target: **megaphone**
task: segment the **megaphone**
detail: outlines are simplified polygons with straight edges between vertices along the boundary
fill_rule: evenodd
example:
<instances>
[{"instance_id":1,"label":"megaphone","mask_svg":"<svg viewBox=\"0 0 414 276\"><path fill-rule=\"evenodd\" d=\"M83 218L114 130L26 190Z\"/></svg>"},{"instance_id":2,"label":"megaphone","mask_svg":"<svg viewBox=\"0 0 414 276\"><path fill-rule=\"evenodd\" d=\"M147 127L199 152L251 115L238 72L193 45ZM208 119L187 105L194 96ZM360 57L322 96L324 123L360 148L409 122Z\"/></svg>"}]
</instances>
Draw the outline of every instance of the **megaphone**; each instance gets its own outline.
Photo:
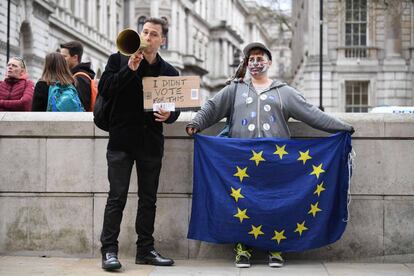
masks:
<instances>
[{"instance_id":1,"label":"megaphone","mask_svg":"<svg viewBox=\"0 0 414 276\"><path fill-rule=\"evenodd\" d=\"M126 28L119 33L117 37L116 44L117 47L120 53L127 56L131 56L139 50L141 50L145 49L148 45L146 41L142 39L136 31L130 28Z\"/></svg>"}]
</instances>

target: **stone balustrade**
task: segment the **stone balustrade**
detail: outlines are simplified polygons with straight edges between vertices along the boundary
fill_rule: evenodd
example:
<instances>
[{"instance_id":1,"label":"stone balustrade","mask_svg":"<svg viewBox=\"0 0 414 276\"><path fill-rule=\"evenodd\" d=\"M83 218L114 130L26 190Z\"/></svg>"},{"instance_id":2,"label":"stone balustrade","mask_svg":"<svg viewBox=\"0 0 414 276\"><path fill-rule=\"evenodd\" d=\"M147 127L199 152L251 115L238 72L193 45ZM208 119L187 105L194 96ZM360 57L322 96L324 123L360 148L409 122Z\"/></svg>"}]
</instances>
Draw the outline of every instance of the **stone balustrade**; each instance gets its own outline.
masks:
<instances>
[{"instance_id":1,"label":"stone balustrade","mask_svg":"<svg viewBox=\"0 0 414 276\"><path fill-rule=\"evenodd\" d=\"M37 255L83 257L99 256L99 240L108 185L106 174L106 155L107 133L94 127L91 113L24 113L0 112L0 254L17 255ZM299 253L287 253L287 259L312 259L337 260L414 262L414 116L407 114L334 114L354 125L356 132L353 136L353 146L356 152L355 168L351 189L350 220L343 236L338 242L320 249ZM177 123L165 127L166 143L158 197L155 231L156 246L163 254L176 258L233 258L232 245L215 245L186 239L191 207L193 140L185 134L184 128L192 114L183 114ZM120 237L120 256L132 258L135 254L135 235L134 223L137 204L136 175L132 175L130 193L123 220ZM299 122L291 121L290 126L294 137L320 137L328 134L315 130ZM208 134L216 133L222 127L221 123L204 132Z\"/></svg>"}]
</instances>

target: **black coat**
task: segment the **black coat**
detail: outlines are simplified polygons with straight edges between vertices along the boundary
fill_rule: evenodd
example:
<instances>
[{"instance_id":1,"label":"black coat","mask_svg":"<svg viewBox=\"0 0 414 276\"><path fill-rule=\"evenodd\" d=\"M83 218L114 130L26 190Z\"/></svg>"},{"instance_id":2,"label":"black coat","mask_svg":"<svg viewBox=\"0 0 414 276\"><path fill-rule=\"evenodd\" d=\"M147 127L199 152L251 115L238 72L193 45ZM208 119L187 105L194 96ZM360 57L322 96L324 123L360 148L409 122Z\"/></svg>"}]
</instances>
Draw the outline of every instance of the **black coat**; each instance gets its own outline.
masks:
<instances>
[{"instance_id":1,"label":"black coat","mask_svg":"<svg viewBox=\"0 0 414 276\"><path fill-rule=\"evenodd\" d=\"M157 62L151 66L144 58L137 71L131 70L127 64L129 58L116 52L110 56L104 72L100 80L98 89L100 94L105 98L112 98L115 105L109 125L109 138L108 149L123 151L134 154L140 158L150 160L162 158L164 147L163 124L155 121L155 117L153 112L145 112L143 106L143 93L142 78L146 76L158 77L159 76L178 76L178 71L172 66L157 55ZM170 118L164 123L172 123L177 120L180 112L172 112Z\"/></svg>"},{"instance_id":2,"label":"black coat","mask_svg":"<svg viewBox=\"0 0 414 276\"><path fill-rule=\"evenodd\" d=\"M90 80L86 77L82 75L78 75L74 78L76 78L76 85L75 85L78 92L78 94L83 106L86 111L90 111L91 97L91 84ZM79 72L83 72L87 74L92 80L95 76L95 72L90 68L92 63L88 62L86 63L80 63L73 68L71 69L71 73L74 74Z\"/></svg>"}]
</instances>

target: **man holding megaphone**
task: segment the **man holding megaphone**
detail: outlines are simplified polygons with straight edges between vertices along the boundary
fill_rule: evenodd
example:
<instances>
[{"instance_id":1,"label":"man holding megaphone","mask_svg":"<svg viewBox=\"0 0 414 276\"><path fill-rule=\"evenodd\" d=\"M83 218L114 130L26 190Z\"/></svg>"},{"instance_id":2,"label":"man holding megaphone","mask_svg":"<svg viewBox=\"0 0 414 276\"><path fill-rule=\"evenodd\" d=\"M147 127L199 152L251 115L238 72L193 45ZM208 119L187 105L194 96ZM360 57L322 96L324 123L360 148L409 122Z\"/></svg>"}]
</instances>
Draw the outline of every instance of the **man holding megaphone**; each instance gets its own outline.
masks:
<instances>
[{"instance_id":1,"label":"man holding megaphone","mask_svg":"<svg viewBox=\"0 0 414 276\"><path fill-rule=\"evenodd\" d=\"M118 34L117 45L119 52L111 55L99 83L99 92L111 105L109 125L109 140L107 148L108 177L110 185L104 216L103 227L101 235L102 268L106 270L113 270L121 268L121 264L118 259L118 239L123 210L126 204L132 168L135 162L138 176L138 207L135 226L138 237L136 244L137 246L136 263L166 266L174 264L173 260L162 256L155 250L153 237L156 206L156 198L164 146L163 123L173 123L179 117L179 112L172 112L161 109L157 112L145 112L143 106L143 88L142 77L177 76L178 72L174 67L162 59L158 52L161 45L165 43L168 30L167 24L163 19L155 18L150 18L145 21L140 37L133 29L127 29Z\"/></svg>"}]
</instances>

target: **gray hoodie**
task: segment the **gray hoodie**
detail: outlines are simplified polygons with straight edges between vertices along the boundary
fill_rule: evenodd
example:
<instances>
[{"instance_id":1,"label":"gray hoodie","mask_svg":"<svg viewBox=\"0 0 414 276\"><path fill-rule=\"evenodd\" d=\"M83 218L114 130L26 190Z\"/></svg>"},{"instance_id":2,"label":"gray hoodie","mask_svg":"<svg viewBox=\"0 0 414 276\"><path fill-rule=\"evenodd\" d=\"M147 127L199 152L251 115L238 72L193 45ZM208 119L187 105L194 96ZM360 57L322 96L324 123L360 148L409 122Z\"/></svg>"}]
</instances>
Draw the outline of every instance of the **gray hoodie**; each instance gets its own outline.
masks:
<instances>
[{"instance_id":1,"label":"gray hoodie","mask_svg":"<svg viewBox=\"0 0 414 276\"><path fill-rule=\"evenodd\" d=\"M302 95L292 87L278 81L273 81L269 88L257 93L250 80L239 83L234 82L224 88L211 99L207 101L188 126L197 128L201 131L213 125L225 117L231 116L229 137L242 138L267 137L273 137L290 138L290 133L287 123L290 117L303 122L317 129L333 133L339 131L352 131L352 126L323 112L316 107L308 103Z\"/></svg>"}]
</instances>

